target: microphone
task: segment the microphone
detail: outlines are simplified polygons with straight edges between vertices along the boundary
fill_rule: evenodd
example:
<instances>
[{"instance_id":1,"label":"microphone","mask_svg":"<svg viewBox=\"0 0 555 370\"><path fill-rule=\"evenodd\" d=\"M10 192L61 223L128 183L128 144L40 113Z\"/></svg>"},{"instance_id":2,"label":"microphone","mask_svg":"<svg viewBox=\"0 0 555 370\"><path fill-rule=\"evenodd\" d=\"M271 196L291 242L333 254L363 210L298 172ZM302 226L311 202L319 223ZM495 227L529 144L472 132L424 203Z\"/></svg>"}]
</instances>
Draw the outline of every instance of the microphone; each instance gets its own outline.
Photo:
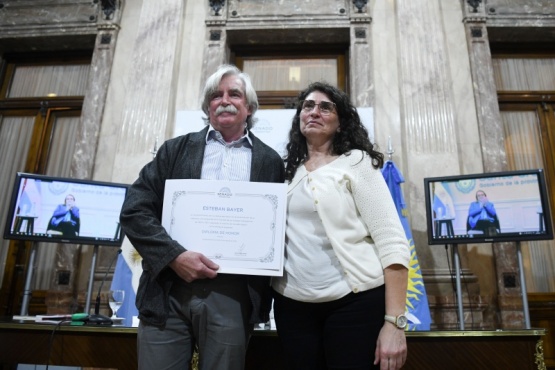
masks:
<instances>
[{"instance_id":1,"label":"microphone","mask_svg":"<svg viewBox=\"0 0 555 370\"><path fill-rule=\"evenodd\" d=\"M85 319L85 324L90 325L109 326L113 325L113 321L108 317L104 315L99 314L100 306L100 296L103 285L112 266L115 261L123 250L119 249L116 255L112 260L101 282L96 299L95 304L94 310L94 314L90 315Z\"/></svg>"}]
</instances>

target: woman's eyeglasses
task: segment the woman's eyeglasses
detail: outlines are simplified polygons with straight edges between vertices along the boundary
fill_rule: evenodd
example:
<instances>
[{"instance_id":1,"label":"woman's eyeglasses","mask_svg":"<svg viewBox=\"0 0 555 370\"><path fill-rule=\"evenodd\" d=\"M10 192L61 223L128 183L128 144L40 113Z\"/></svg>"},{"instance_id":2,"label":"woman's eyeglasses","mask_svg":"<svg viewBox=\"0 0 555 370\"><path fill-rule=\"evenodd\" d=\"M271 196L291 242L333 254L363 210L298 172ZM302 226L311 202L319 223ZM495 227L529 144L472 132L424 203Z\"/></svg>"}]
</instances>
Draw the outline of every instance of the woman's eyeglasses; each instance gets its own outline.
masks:
<instances>
[{"instance_id":1,"label":"woman's eyeglasses","mask_svg":"<svg viewBox=\"0 0 555 370\"><path fill-rule=\"evenodd\" d=\"M301 102L301 109L307 113L312 111L315 107L316 106L318 106L319 110L322 115L328 115L334 112L335 108L335 103L326 101L322 101L319 103L317 103L313 100L305 100Z\"/></svg>"}]
</instances>

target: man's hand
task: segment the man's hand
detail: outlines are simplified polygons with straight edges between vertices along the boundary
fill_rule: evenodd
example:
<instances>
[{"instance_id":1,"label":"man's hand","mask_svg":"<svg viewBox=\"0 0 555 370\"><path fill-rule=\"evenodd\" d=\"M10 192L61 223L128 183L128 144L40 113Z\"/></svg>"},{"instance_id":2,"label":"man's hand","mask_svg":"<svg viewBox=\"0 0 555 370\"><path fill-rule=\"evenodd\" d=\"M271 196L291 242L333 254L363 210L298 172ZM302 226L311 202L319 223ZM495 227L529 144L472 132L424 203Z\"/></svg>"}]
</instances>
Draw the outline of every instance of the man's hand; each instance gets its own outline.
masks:
<instances>
[{"instance_id":1,"label":"man's hand","mask_svg":"<svg viewBox=\"0 0 555 370\"><path fill-rule=\"evenodd\" d=\"M174 259L169 265L177 274L181 278L187 282L191 282L195 280L209 278L211 279L216 277L219 266L210 260L205 256L203 254L191 251L185 251Z\"/></svg>"}]
</instances>

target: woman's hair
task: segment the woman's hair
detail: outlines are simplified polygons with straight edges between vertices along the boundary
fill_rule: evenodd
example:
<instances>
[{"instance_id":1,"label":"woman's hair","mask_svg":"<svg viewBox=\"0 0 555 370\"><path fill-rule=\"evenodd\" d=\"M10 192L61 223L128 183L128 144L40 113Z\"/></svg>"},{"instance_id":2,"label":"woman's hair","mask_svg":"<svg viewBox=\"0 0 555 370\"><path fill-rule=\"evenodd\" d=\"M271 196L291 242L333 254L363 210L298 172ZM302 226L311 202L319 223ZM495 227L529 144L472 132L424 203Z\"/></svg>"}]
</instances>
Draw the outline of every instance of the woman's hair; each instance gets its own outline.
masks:
<instances>
[{"instance_id":1,"label":"woman's hair","mask_svg":"<svg viewBox=\"0 0 555 370\"><path fill-rule=\"evenodd\" d=\"M64 199L64 205L68 204L67 203L67 198L69 197L73 198L74 202L75 200L75 198L73 194L67 194L65 198Z\"/></svg>"},{"instance_id":2,"label":"woman's hair","mask_svg":"<svg viewBox=\"0 0 555 370\"><path fill-rule=\"evenodd\" d=\"M202 94L203 98L201 108L208 118L205 118L206 123L209 123L209 106L214 94L218 92L219 85L223 78L230 75L238 76L243 81L243 92L244 92L247 104L251 111L251 113L246 120L248 130L251 129L255 122L254 115L259 106L257 95L250 78L249 75L243 72L235 66L227 64L219 67L215 73L210 76L207 80Z\"/></svg>"},{"instance_id":3,"label":"woman's hair","mask_svg":"<svg viewBox=\"0 0 555 370\"><path fill-rule=\"evenodd\" d=\"M297 168L307 160L308 150L306 139L300 131L300 115L302 102L311 92L318 91L326 95L336 105L336 112L331 114L337 114L339 122L339 130L335 134L332 144L330 154L335 155L340 155L344 154L349 155L351 150L358 149L368 153L372 160L372 165L376 168L382 168L384 161L384 155L376 150L377 146L371 143L369 139L367 130L363 125L356 109L352 104L347 94L325 82L316 82L311 84L304 90L300 92L297 98L299 103L297 107L295 116L293 118L292 125L289 135L289 142L286 147L286 155L284 160L286 168L286 179L291 182L296 172Z\"/></svg>"}]
</instances>

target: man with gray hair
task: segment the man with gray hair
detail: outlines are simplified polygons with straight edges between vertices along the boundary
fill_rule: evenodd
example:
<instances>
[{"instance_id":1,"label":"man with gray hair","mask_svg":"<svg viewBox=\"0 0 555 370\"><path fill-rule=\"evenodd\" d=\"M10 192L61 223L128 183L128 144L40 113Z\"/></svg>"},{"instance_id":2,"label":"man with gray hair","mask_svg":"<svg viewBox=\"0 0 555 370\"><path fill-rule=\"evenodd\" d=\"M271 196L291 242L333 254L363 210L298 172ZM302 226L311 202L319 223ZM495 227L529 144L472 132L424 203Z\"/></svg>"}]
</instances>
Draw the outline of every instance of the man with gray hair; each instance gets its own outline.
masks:
<instances>
[{"instance_id":1,"label":"man with gray hair","mask_svg":"<svg viewBox=\"0 0 555 370\"><path fill-rule=\"evenodd\" d=\"M253 116L258 108L257 95L248 76L232 65L223 65L207 80L203 93L202 109L206 115L207 128L166 141L159 149L155 158L142 169L138 178L130 188L122 209L120 218L123 231L142 257L143 271L138 289L136 303L139 311L138 346L139 369L188 369L195 344L199 346L199 370L215 369L239 370L244 368L247 345L255 323L268 322L271 303L268 277L228 274L218 274L218 265L200 253L188 250L170 237L161 223L165 183L166 179L193 179L284 183L284 164L278 154L252 134Z\"/></svg>"}]
</instances>

